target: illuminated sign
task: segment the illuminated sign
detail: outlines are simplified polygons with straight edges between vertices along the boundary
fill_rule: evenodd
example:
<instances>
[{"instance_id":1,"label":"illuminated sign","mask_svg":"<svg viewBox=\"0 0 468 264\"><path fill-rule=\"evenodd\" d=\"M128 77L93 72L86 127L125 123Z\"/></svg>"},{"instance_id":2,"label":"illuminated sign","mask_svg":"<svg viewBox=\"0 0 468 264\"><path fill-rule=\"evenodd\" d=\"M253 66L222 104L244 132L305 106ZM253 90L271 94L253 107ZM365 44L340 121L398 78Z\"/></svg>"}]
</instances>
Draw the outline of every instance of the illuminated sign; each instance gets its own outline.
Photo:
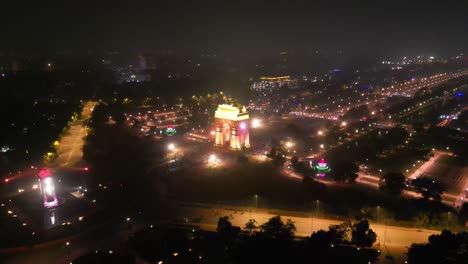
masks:
<instances>
[{"instance_id":1,"label":"illuminated sign","mask_svg":"<svg viewBox=\"0 0 468 264\"><path fill-rule=\"evenodd\" d=\"M326 161L322 158L315 167L316 173L317 171L317 176L322 178L326 176L326 173L330 171L330 168L328 166Z\"/></svg>"},{"instance_id":2,"label":"illuminated sign","mask_svg":"<svg viewBox=\"0 0 468 264\"><path fill-rule=\"evenodd\" d=\"M174 126L170 125L168 125L164 133L168 136L173 136L177 132Z\"/></svg>"}]
</instances>

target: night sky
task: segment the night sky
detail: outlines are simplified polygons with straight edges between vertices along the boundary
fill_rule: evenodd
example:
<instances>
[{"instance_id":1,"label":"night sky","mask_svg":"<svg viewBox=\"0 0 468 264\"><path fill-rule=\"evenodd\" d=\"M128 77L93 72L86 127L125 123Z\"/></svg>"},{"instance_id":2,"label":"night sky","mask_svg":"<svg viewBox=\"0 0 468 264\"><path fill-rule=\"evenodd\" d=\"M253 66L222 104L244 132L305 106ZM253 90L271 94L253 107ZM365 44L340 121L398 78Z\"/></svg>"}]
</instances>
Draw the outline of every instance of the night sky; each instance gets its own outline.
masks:
<instances>
[{"instance_id":1,"label":"night sky","mask_svg":"<svg viewBox=\"0 0 468 264\"><path fill-rule=\"evenodd\" d=\"M294 50L300 52L311 52L317 50L342 50L347 53L409 55L428 53L435 55L447 55L468 51L468 1L458 1L454 4L449 1L413 1L398 1L378 0L370 1L352 0L344 1L254 1L176 1L172 0L156 1L111 1L107 0L85 1L2 1L0 9L2 20L2 35L0 43L0 51L48 51L71 50L127 49L131 51L170 49L188 52L225 52L249 54L274 53L286 50Z\"/></svg>"}]
</instances>

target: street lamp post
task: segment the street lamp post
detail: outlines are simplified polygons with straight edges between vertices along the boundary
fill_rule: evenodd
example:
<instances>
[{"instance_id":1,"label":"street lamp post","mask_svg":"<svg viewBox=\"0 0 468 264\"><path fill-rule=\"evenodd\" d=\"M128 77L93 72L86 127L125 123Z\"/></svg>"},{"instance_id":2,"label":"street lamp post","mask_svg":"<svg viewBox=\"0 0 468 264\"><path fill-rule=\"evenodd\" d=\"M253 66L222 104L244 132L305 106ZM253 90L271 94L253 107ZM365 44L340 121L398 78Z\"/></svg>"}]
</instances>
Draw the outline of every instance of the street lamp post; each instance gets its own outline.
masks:
<instances>
[{"instance_id":1,"label":"street lamp post","mask_svg":"<svg viewBox=\"0 0 468 264\"><path fill-rule=\"evenodd\" d=\"M450 212L447 212L447 218L446 229L449 230L449 222Z\"/></svg>"},{"instance_id":2,"label":"street lamp post","mask_svg":"<svg viewBox=\"0 0 468 264\"><path fill-rule=\"evenodd\" d=\"M379 218L380 214L380 206L377 206L377 220L378 224L379 222L380 216Z\"/></svg>"},{"instance_id":3,"label":"street lamp post","mask_svg":"<svg viewBox=\"0 0 468 264\"><path fill-rule=\"evenodd\" d=\"M256 209L258 209L258 195L256 194L254 195L255 199Z\"/></svg>"},{"instance_id":4,"label":"street lamp post","mask_svg":"<svg viewBox=\"0 0 468 264\"><path fill-rule=\"evenodd\" d=\"M319 200L317 200L316 203L316 216L318 219L319 213Z\"/></svg>"},{"instance_id":5,"label":"street lamp post","mask_svg":"<svg viewBox=\"0 0 468 264\"><path fill-rule=\"evenodd\" d=\"M310 232L312 235L314 228L314 223L313 214L312 211L310 215L311 223L311 232Z\"/></svg>"},{"instance_id":6,"label":"street lamp post","mask_svg":"<svg viewBox=\"0 0 468 264\"><path fill-rule=\"evenodd\" d=\"M386 246L386 240L387 226L387 220L384 219L385 224L384 235L384 246Z\"/></svg>"}]
</instances>

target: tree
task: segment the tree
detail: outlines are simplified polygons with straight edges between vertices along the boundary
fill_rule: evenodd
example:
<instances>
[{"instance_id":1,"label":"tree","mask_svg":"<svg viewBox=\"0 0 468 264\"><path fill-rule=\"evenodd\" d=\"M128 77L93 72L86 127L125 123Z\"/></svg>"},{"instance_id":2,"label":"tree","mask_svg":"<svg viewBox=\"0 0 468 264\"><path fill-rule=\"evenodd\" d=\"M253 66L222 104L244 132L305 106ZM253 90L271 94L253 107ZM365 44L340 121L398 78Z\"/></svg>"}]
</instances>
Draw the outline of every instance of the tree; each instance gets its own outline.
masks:
<instances>
[{"instance_id":1,"label":"tree","mask_svg":"<svg viewBox=\"0 0 468 264\"><path fill-rule=\"evenodd\" d=\"M232 228L232 224L229 220L229 216L222 216L224 217L220 217L217 224L217 229L216 229L218 233L223 233L227 232Z\"/></svg>"},{"instance_id":2,"label":"tree","mask_svg":"<svg viewBox=\"0 0 468 264\"><path fill-rule=\"evenodd\" d=\"M427 228L431 226L433 222L431 219L431 215L428 215L430 214L424 212L420 212L414 219L415 226L419 228Z\"/></svg>"},{"instance_id":3,"label":"tree","mask_svg":"<svg viewBox=\"0 0 468 264\"><path fill-rule=\"evenodd\" d=\"M429 238L429 243L419 244L412 244L408 250L408 262L413 264L428 263L442 263L444 264L467 263L468 257L468 233L464 232L456 233L452 233L446 230L443 230L440 235L431 235Z\"/></svg>"},{"instance_id":4,"label":"tree","mask_svg":"<svg viewBox=\"0 0 468 264\"><path fill-rule=\"evenodd\" d=\"M379 185L380 190L387 192L391 194L400 195L404 187L405 177L402 173L395 173L391 172L383 175L380 181L380 187Z\"/></svg>"},{"instance_id":5,"label":"tree","mask_svg":"<svg viewBox=\"0 0 468 264\"><path fill-rule=\"evenodd\" d=\"M274 164L279 167L283 166L286 161L286 158L280 153L279 153L275 155L273 159L273 164Z\"/></svg>"},{"instance_id":6,"label":"tree","mask_svg":"<svg viewBox=\"0 0 468 264\"><path fill-rule=\"evenodd\" d=\"M282 222L281 216L278 215L269 219L269 221L261 225L260 228L262 232L263 233L273 238L280 239L289 240L293 238L295 233L296 229L294 222L289 219L287 220L286 224Z\"/></svg>"},{"instance_id":7,"label":"tree","mask_svg":"<svg viewBox=\"0 0 468 264\"><path fill-rule=\"evenodd\" d=\"M347 181L351 183L355 182L355 180L358 176L359 168L354 162L346 161L336 161L332 167L331 173L331 177L336 181L339 182L343 182Z\"/></svg>"},{"instance_id":8,"label":"tree","mask_svg":"<svg viewBox=\"0 0 468 264\"><path fill-rule=\"evenodd\" d=\"M233 226L232 224L229 220L229 216L224 216L219 218L217 226L217 231L220 236L220 237L225 243L229 243L231 242L236 238L240 231L240 228L238 227Z\"/></svg>"},{"instance_id":9,"label":"tree","mask_svg":"<svg viewBox=\"0 0 468 264\"><path fill-rule=\"evenodd\" d=\"M351 231L350 227L350 223L346 222L338 225L330 225L329 228L329 233L330 241L333 243L343 243L348 241L349 239L349 232Z\"/></svg>"},{"instance_id":10,"label":"tree","mask_svg":"<svg viewBox=\"0 0 468 264\"><path fill-rule=\"evenodd\" d=\"M376 240L377 236L375 232L371 229L369 228L369 224L367 220L362 220L352 225L351 238L351 243L352 243L358 246L362 246L371 247Z\"/></svg>"},{"instance_id":11,"label":"tree","mask_svg":"<svg viewBox=\"0 0 468 264\"><path fill-rule=\"evenodd\" d=\"M271 158L272 160L275 156L276 158L277 153L277 149L274 147L272 147L270 151L267 155L267 157Z\"/></svg>"},{"instance_id":12,"label":"tree","mask_svg":"<svg viewBox=\"0 0 468 264\"><path fill-rule=\"evenodd\" d=\"M247 223L245 225L245 229L249 230L250 234L251 233L258 228L256 220L252 219L249 219Z\"/></svg>"},{"instance_id":13,"label":"tree","mask_svg":"<svg viewBox=\"0 0 468 264\"><path fill-rule=\"evenodd\" d=\"M441 194L443 193L444 189L443 185L439 182L431 179L427 177L418 177L412 181L412 185L414 186L416 192L422 194L423 198L427 200L431 198L437 201L441 201Z\"/></svg>"},{"instance_id":14,"label":"tree","mask_svg":"<svg viewBox=\"0 0 468 264\"><path fill-rule=\"evenodd\" d=\"M295 156L291 158L291 163L292 167L295 172L303 172L305 169L304 163L299 161L298 157Z\"/></svg>"},{"instance_id":15,"label":"tree","mask_svg":"<svg viewBox=\"0 0 468 264\"><path fill-rule=\"evenodd\" d=\"M270 151L267 155L267 157L271 158L274 165L279 166L283 166L286 161L286 159L283 154L279 151L278 150L276 147L272 147Z\"/></svg>"},{"instance_id":16,"label":"tree","mask_svg":"<svg viewBox=\"0 0 468 264\"><path fill-rule=\"evenodd\" d=\"M291 159L291 163L294 168L297 164L298 164L299 160L297 156L293 156Z\"/></svg>"},{"instance_id":17,"label":"tree","mask_svg":"<svg viewBox=\"0 0 468 264\"><path fill-rule=\"evenodd\" d=\"M354 120L359 119L363 117L368 117L370 114L370 112L367 105L362 105L360 106L351 108L351 109L347 111L343 117L343 119L349 119Z\"/></svg>"}]
</instances>

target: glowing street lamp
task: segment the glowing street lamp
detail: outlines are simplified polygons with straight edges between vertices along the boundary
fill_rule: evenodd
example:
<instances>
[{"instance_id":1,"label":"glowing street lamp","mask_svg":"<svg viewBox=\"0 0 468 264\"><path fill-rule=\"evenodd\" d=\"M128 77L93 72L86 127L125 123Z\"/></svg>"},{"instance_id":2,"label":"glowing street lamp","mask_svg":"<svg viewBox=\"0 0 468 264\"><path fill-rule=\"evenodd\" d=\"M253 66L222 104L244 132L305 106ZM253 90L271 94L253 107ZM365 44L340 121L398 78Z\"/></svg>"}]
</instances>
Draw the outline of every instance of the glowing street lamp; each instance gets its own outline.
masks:
<instances>
[{"instance_id":1,"label":"glowing street lamp","mask_svg":"<svg viewBox=\"0 0 468 264\"><path fill-rule=\"evenodd\" d=\"M293 146L293 143L288 141L287 143L286 141L286 147L289 148Z\"/></svg>"},{"instance_id":2,"label":"glowing street lamp","mask_svg":"<svg viewBox=\"0 0 468 264\"><path fill-rule=\"evenodd\" d=\"M323 135L323 131L319 130L318 133L319 136Z\"/></svg>"},{"instance_id":3,"label":"glowing street lamp","mask_svg":"<svg viewBox=\"0 0 468 264\"><path fill-rule=\"evenodd\" d=\"M217 158L215 154L211 154L209 157L209 162L214 163L216 162Z\"/></svg>"},{"instance_id":4,"label":"glowing street lamp","mask_svg":"<svg viewBox=\"0 0 468 264\"><path fill-rule=\"evenodd\" d=\"M169 151L173 151L175 149L175 145L172 143L171 142L168 146L168 149Z\"/></svg>"},{"instance_id":5,"label":"glowing street lamp","mask_svg":"<svg viewBox=\"0 0 468 264\"><path fill-rule=\"evenodd\" d=\"M258 119L253 119L252 122L252 126L253 128L257 128L260 127L261 123L262 122Z\"/></svg>"},{"instance_id":6,"label":"glowing street lamp","mask_svg":"<svg viewBox=\"0 0 468 264\"><path fill-rule=\"evenodd\" d=\"M342 122L341 124L344 128L347 124L346 122Z\"/></svg>"}]
</instances>

